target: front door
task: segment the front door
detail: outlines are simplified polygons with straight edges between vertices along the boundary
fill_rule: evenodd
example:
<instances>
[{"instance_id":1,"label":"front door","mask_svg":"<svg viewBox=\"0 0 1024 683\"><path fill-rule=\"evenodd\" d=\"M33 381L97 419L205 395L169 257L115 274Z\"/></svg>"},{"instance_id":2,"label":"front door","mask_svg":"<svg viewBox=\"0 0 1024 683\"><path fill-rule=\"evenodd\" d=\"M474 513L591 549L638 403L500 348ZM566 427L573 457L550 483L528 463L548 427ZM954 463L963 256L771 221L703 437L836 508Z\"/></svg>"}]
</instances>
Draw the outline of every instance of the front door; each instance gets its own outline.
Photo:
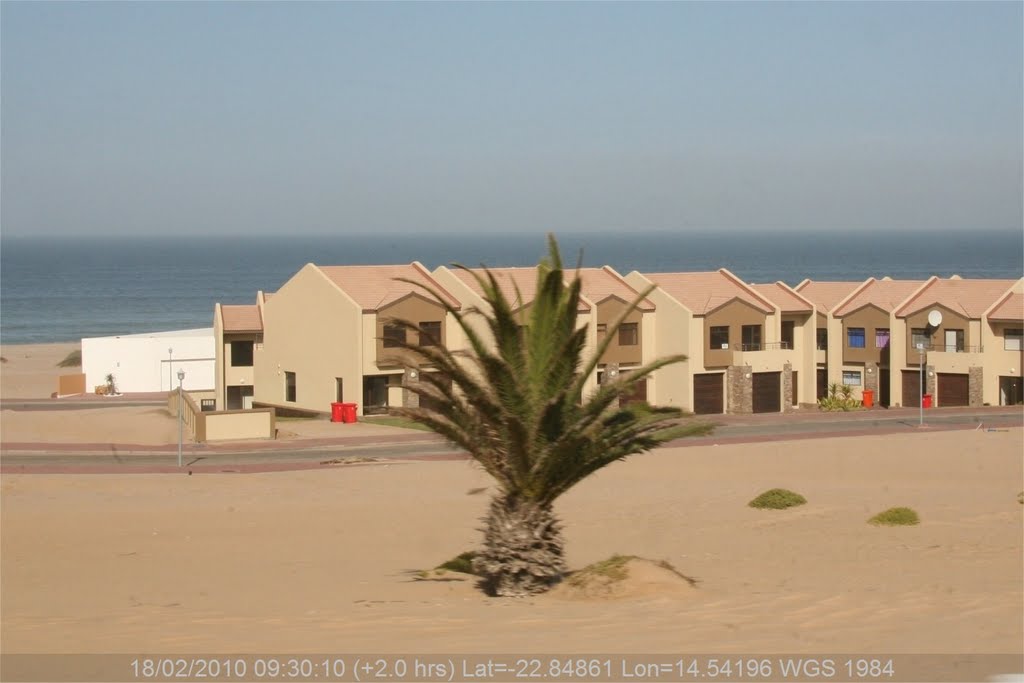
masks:
<instances>
[{"instance_id":1,"label":"front door","mask_svg":"<svg viewBox=\"0 0 1024 683\"><path fill-rule=\"evenodd\" d=\"M1000 405L1009 406L1018 405L1024 401L1024 380L1020 377L1000 376Z\"/></svg>"},{"instance_id":2,"label":"front door","mask_svg":"<svg viewBox=\"0 0 1024 683\"><path fill-rule=\"evenodd\" d=\"M964 351L964 330L945 330L945 350L948 352Z\"/></svg>"}]
</instances>

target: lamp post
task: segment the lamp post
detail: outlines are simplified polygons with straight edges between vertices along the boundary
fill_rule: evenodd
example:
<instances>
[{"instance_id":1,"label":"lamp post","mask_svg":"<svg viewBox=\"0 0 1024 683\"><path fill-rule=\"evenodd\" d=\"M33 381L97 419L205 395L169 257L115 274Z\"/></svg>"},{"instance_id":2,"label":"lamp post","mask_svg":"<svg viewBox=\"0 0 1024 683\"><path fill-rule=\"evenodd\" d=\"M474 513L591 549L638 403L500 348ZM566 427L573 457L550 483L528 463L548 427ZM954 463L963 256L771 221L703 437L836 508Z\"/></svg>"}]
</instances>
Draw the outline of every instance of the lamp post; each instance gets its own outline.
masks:
<instances>
[{"instance_id":1,"label":"lamp post","mask_svg":"<svg viewBox=\"0 0 1024 683\"><path fill-rule=\"evenodd\" d=\"M923 427L924 387L925 357L924 343L918 343L916 347L919 353L920 361L919 386L919 427Z\"/></svg>"},{"instance_id":2,"label":"lamp post","mask_svg":"<svg viewBox=\"0 0 1024 683\"><path fill-rule=\"evenodd\" d=\"M179 381L178 392L178 464L179 468L182 467L182 443L183 439L182 432L183 416L182 412L183 408L183 398L182 385L185 374L184 369L178 369L177 376Z\"/></svg>"},{"instance_id":3,"label":"lamp post","mask_svg":"<svg viewBox=\"0 0 1024 683\"><path fill-rule=\"evenodd\" d=\"M173 389L173 377L172 375L173 371L172 367L173 357L173 348L169 346L168 350L169 362L168 361L169 387L169 391Z\"/></svg>"}]
</instances>

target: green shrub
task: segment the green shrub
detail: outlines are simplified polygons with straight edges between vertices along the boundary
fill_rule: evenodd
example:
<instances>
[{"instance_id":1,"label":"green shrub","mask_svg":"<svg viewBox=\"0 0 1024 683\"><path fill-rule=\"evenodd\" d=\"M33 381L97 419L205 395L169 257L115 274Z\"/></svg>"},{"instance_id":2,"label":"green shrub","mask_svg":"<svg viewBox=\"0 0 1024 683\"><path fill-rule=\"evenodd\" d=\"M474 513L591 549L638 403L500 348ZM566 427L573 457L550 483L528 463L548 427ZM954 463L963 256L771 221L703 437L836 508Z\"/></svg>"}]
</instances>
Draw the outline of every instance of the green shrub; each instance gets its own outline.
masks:
<instances>
[{"instance_id":1,"label":"green shrub","mask_svg":"<svg viewBox=\"0 0 1024 683\"><path fill-rule=\"evenodd\" d=\"M613 581L620 581L627 577L628 572L624 565L637 557L632 555L622 555L616 554L605 560L594 563L572 574L568 580L568 584L576 586L582 586L596 577L603 577Z\"/></svg>"},{"instance_id":2,"label":"green shrub","mask_svg":"<svg viewBox=\"0 0 1024 683\"><path fill-rule=\"evenodd\" d=\"M440 570L444 570L468 574L475 574L472 564L472 560L476 557L477 553L474 551L467 551L437 566L435 569Z\"/></svg>"},{"instance_id":3,"label":"green shrub","mask_svg":"<svg viewBox=\"0 0 1024 683\"><path fill-rule=\"evenodd\" d=\"M890 526L903 525L915 525L920 523L919 517L913 509L905 507L893 507L877 514L868 520L869 524Z\"/></svg>"},{"instance_id":4,"label":"green shrub","mask_svg":"<svg viewBox=\"0 0 1024 683\"><path fill-rule=\"evenodd\" d=\"M852 388L847 385L840 385L836 383L831 383L828 388L828 395L824 396L818 402L819 409L826 411L847 411L856 410L862 407L861 402L852 397Z\"/></svg>"},{"instance_id":5,"label":"green shrub","mask_svg":"<svg viewBox=\"0 0 1024 683\"><path fill-rule=\"evenodd\" d=\"M799 494L785 489L776 488L764 492L748 503L750 507L765 509L782 509L802 505L807 502L805 498Z\"/></svg>"}]
</instances>

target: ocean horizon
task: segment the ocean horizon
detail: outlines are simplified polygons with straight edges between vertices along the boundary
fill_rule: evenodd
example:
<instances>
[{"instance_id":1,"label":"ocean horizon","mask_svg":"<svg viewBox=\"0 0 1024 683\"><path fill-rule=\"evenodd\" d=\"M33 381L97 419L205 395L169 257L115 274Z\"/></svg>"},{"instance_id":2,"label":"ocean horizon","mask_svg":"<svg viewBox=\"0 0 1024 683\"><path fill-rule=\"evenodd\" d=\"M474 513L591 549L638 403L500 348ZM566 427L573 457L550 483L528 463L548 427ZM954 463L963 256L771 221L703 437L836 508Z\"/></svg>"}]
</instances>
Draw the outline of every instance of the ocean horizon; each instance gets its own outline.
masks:
<instances>
[{"instance_id":1,"label":"ocean horizon","mask_svg":"<svg viewBox=\"0 0 1024 683\"><path fill-rule=\"evenodd\" d=\"M511 234L378 234L361 236L211 237L0 237L0 344L69 342L91 337L211 327L214 303L254 303L257 290L274 292L307 262L329 265L406 263L417 260L431 270L440 265L530 266L547 252L543 232ZM782 281L793 286L805 278L820 280L862 280L868 277L923 280L929 276L1014 279L1024 275L1024 231L974 231L951 233L860 231L839 234L753 231L747 233L687 234L663 232L565 233L558 236L566 267L610 265L623 274L631 272L707 271L725 267L750 284Z\"/></svg>"}]
</instances>

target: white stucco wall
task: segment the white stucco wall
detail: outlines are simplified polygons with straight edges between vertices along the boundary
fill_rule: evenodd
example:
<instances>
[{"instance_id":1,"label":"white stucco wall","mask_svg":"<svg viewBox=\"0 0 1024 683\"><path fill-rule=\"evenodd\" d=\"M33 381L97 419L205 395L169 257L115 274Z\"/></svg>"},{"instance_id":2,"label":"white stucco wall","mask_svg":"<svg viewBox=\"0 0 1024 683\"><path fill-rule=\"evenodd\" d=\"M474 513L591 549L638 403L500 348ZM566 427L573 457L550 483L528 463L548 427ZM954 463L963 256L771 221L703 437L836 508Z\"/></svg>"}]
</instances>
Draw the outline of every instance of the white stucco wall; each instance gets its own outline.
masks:
<instances>
[{"instance_id":1,"label":"white stucco wall","mask_svg":"<svg viewBox=\"0 0 1024 683\"><path fill-rule=\"evenodd\" d=\"M95 386L105 384L107 374L114 374L116 387L121 393L166 391L177 388L177 373L179 369L186 371L183 386L187 390L212 390L215 386L215 338L213 328L197 329L82 339L82 367L86 377L86 389L91 392ZM174 349L169 355L168 349Z\"/></svg>"}]
</instances>

